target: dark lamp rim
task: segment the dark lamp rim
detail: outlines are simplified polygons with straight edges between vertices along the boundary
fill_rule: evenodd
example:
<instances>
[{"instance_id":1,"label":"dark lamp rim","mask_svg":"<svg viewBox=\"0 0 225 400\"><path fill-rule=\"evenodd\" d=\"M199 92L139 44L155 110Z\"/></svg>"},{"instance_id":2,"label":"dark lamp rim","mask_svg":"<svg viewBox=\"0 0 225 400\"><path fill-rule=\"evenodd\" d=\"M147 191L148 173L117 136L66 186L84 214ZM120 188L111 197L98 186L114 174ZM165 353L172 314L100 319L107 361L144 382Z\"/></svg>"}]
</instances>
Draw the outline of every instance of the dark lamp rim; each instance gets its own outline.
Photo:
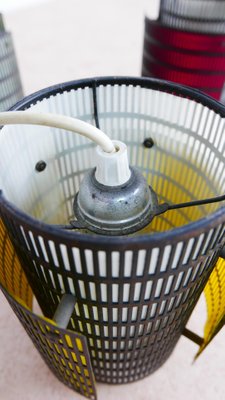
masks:
<instances>
[{"instance_id":1,"label":"dark lamp rim","mask_svg":"<svg viewBox=\"0 0 225 400\"><path fill-rule=\"evenodd\" d=\"M96 88L100 86L115 85L138 86L142 88L151 89L174 95L180 97L185 97L186 99L195 101L205 106L214 111L222 117L225 117L225 106L210 96L197 89L193 88L189 86L165 80L146 77L106 76L104 77L96 77L65 82L47 87L33 93L25 97L14 105L10 110L24 110L37 103L45 98L47 99L52 96L73 90L88 88Z\"/></svg>"}]
</instances>

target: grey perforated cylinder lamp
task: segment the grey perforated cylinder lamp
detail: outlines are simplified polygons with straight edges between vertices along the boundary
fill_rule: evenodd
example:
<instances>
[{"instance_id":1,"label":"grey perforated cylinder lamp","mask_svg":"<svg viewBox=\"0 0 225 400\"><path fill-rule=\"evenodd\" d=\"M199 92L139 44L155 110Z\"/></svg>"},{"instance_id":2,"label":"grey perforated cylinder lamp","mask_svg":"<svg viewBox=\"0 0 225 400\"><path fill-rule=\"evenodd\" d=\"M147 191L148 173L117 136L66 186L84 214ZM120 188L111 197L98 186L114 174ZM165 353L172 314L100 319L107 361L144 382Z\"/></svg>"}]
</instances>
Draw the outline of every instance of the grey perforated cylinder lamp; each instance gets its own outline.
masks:
<instances>
[{"instance_id":1,"label":"grey perforated cylinder lamp","mask_svg":"<svg viewBox=\"0 0 225 400\"><path fill-rule=\"evenodd\" d=\"M13 39L11 33L6 30L4 26L3 17L0 13L0 111L4 111L7 110L23 97L23 94L21 81L18 66L14 47L13 43Z\"/></svg>"},{"instance_id":2,"label":"grey perforated cylinder lamp","mask_svg":"<svg viewBox=\"0 0 225 400\"><path fill-rule=\"evenodd\" d=\"M225 1L223 0L161 0L160 5L160 15L159 17L163 24L179 29L191 31L200 32L219 34L225 34Z\"/></svg>"}]
</instances>

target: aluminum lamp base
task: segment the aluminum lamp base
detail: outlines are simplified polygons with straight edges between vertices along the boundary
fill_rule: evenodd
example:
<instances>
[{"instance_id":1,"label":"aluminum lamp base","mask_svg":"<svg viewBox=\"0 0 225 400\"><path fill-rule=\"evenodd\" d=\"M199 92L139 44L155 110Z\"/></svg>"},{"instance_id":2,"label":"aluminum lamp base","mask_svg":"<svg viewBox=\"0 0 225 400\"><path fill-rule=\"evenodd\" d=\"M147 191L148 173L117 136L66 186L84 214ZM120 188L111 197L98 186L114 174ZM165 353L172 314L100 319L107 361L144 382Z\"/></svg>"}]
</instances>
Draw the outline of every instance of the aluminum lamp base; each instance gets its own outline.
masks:
<instances>
[{"instance_id":1,"label":"aluminum lamp base","mask_svg":"<svg viewBox=\"0 0 225 400\"><path fill-rule=\"evenodd\" d=\"M131 168L131 176L128 182L123 185L112 187L100 184L95 178L95 169L88 172L85 176L81 184L79 192L75 197L74 206L74 213L78 221L79 228L83 228L99 234L104 234L112 236L117 235L125 235L133 233L141 229L151 222L157 210L158 206L157 196L151 187L148 186L146 181L140 171L136 168ZM76 227L76 221L71 223Z\"/></svg>"}]
</instances>

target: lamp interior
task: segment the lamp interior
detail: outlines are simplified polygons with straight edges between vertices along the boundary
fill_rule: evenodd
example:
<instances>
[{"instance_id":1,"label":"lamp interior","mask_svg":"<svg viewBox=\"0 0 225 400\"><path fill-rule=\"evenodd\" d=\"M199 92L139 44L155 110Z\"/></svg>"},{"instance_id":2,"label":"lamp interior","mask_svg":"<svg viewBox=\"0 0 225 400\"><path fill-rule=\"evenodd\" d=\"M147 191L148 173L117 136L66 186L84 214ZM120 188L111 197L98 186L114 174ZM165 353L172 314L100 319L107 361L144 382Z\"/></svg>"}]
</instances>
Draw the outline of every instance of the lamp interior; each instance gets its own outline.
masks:
<instances>
[{"instance_id":1,"label":"lamp interior","mask_svg":"<svg viewBox=\"0 0 225 400\"><path fill-rule=\"evenodd\" d=\"M224 144L224 119L212 110L190 99L158 90L123 84L100 85L96 89L98 117L100 128L113 139L121 140L127 144L130 164L139 168L158 196L160 202L179 203L221 195L225 193ZM3 127L0 137L0 165L1 171L0 186L6 199L31 216L49 224L67 224L73 217L73 201L85 172L95 166L95 145L85 138L70 132L51 128L36 126L15 125ZM58 113L78 118L95 125L92 88L86 87L57 93L44 98L28 107L33 111ZM165 231L204 218L218 209L222 204L210 204L206 205L171 211L155 218L152 223L141 231L141 233ZM147 148L142 144L147 137L153 139L154 144L153 148ZM45 161L47 167L41 172L37 172L36 165L39 161Z\"/></svg>"}]
</instances>

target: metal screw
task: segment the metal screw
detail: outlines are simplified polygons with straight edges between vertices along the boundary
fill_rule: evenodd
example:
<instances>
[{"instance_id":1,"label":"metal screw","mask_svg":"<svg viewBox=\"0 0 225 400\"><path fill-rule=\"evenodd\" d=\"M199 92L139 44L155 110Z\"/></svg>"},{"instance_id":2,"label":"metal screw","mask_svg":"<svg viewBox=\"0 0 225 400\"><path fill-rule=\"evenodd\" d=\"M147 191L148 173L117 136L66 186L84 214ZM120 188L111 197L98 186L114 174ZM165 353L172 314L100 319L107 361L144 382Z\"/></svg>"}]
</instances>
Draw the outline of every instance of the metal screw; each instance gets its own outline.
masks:
<instances>
[{"instance_id":1,"label":"metal screw","mask_svg":"<svg viewBox=\"0 0 225 400\"><path fill-rule=\"evenodd\" d=\"M146 138L143 143L144 147L148 148L152 148L154 146L154 142L152 138Z\"/></svg>"},{"instance_id":2,"label":"metal screw","mask_svg":"<svg viewBox=\"0 0 225 400\"><path fill-rule=\"evenodd\" d=\"M35 168L35 169L37 172L41 172L44 171L47 165L45 161L41 160L37 162Z\"/></svg>"}]
</instances>

